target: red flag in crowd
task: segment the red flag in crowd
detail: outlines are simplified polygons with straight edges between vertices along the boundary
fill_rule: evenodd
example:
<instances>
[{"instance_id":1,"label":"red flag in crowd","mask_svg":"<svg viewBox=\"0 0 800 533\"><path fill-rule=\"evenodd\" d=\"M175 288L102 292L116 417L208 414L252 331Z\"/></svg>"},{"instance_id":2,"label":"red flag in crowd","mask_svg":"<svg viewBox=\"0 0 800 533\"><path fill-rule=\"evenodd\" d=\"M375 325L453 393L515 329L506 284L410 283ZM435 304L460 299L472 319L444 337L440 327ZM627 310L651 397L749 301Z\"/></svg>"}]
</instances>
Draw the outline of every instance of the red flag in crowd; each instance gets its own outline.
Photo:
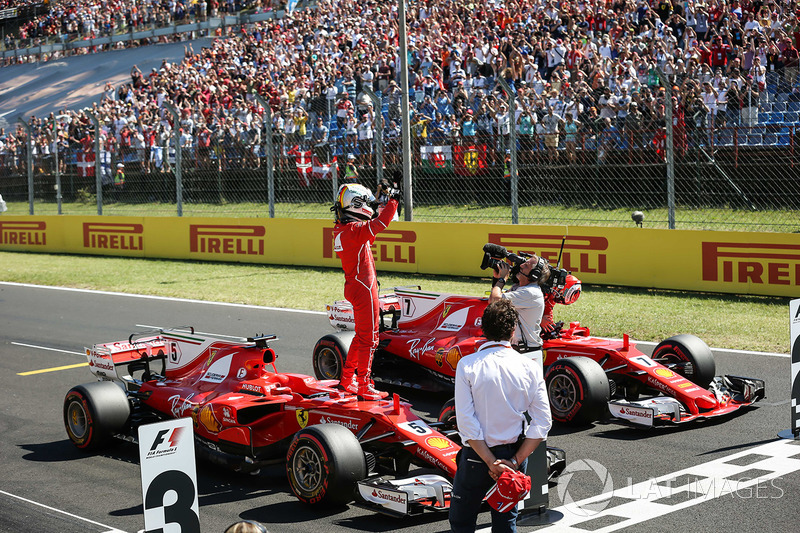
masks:
<instances>
[{"instance_id":1,"label":"red flag in crowd","mask_svg":"<svg viewBox=\"0 0 800 533\"><path fill-rule=\"evenodd\" d=\"M312 171L312 153L310 150L306 151L301 151L298 145L296 145L286 153L289 155L294 155L296 165L299 175L300 185L308 188L311 184L310 178Z\"/></svg>"},{"instance_id":2,"label":"red flag in crowd","mask_svg":"<svg viewBox=\"0 0 800 533\"><path fill-rule=\"evenodd\" d=\"M486 155L487 146L484 144L479 145L473 145L465 146L457 145L453 146L454 171L457 175L468 176L473 176L483 174L487 168Z\"/></svg>"},{"instance_id":3,"label":"red flag in crowd","mask_svg":"<svg viewBox=\"0 0 800 533\"><path fill-rule=\"evenodd\" d=\"M663 129L658 129L655 134L653 138L652 142L655 147L657 154L661 159L666 160L666 133Z\"/></svg>"},{"instance_id":4,"label":"red flag in crowd","mask_svg":"<svg viewBox=\"0 0 800 533\"><path fill-rule=\"evenodd\" d=\"M77 173L79 177L93 177L95 174L95 155L93 152L83 151L78 151L77 156L77 167L78 165Z\"/></svg>"}]
</instances>

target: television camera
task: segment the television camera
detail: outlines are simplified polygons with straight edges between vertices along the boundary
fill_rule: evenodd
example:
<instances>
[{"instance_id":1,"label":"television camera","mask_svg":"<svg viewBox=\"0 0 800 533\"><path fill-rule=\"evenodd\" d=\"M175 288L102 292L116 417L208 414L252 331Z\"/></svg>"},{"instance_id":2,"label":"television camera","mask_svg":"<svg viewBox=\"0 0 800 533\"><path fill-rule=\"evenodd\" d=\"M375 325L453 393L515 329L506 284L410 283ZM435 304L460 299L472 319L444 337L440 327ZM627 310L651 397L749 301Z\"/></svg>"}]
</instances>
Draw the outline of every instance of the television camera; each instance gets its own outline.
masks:
<instances>
[{"instance_id":1,"label":"television camera","mask_svg":"<svg viewBox=\"0 0 800 533\"><path fill-rule=\"evenodd\" d=\"M535 255L524 252L516 254L507 251L505 247L492 243L488 243L483 246L484 255L480 266L482 270L489 268L495 269L500 262L507 261L512 265L510 272L512 283L517 283L521 265ZM537 282L545 294L554 290L563 290L570 272L557 266L553 266L544 258L538 255L538 264L531 270L530 279ZM549 267L550 276L543 280L539 280Z\"/></svg>"}]
</instances>

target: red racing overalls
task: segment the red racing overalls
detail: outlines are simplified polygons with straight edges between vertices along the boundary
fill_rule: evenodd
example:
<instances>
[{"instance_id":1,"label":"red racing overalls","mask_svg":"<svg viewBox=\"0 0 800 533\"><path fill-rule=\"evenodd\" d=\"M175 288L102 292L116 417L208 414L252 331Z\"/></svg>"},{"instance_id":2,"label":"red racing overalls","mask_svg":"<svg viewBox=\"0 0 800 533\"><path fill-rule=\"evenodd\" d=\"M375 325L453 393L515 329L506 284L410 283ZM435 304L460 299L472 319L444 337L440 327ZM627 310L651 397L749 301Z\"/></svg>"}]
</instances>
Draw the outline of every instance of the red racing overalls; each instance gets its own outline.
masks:
<instances>
[{"instance_id":1,"label":"red racing overalls","mask_svg":"<svg viewBox=\"0 0 800 533\"><path fill-rule=\"evenodd\" d=\"M351 344L343 369L341 383L349 383L357 369L359 385L370 383L371 368L374 351L379 341L379 328L380 310L377 281L374 260L371 247L378 233L384 230L392 220L398 208L398 202L392 198L379 213L378 217L368 221L353 221L346 223L336 223L334 230L334 249L341 261L345 277L344 296L353 305L355 326L355 336Z\"/></svg>"}]
</instances>

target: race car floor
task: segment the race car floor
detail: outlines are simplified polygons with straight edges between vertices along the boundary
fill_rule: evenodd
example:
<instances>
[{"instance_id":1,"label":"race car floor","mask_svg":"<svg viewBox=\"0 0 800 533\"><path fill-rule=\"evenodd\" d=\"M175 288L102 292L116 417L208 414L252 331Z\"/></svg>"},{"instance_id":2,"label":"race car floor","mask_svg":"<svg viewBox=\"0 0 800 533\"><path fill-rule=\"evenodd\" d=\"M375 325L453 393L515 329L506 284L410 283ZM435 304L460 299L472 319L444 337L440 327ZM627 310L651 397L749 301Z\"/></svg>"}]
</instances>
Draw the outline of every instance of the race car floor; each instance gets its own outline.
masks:
<instances>
[{"instance_id":1,"label":"race car floor","mask_svg":"<svg viewBox=\"0 0 800 533\"><path fill-rule=\"evenodd\" d=\"M38 531L79 532L134 532L144 529L137 446L125 443L98 455L81 454L67 439L62 420L62 399L71 386L92 381L82 349L94 343L121 339L146 326L194 325L198 331L242 337L263 333L276 333L280 339L274 346L279 370L311 374L311 351L317 339L331 330L324 312L306 312L0 283L0 399L0 454L4 467L0 482L0 532ZM789 360L787 355L715 351L718 374L729 373L766 379L767 399L730 417L674 428L639 430L604 421L582 429L554 427L548 443L567 450L568 467L559 484L549 491L550 509L543 515L527 515L520 520L520 531L710 531L731 530L797 531L794 517L800 480L800 450L796 442L777 439L776 434L789 426ZM255 475L241 475L199 462L198 475L201 528L205 532L220 532L237 519L259 520L273 532L402 531L437 532L450 530L445 516L433 515L401 520L378 516L352 505L338 509L309 508L296 501L289 489L283 467L271 467ZM434 418L445 397L398 391L413 403L420 416ZM480 515L479 526L488 532L489 512Z\"/></svg>"}]
</instances>

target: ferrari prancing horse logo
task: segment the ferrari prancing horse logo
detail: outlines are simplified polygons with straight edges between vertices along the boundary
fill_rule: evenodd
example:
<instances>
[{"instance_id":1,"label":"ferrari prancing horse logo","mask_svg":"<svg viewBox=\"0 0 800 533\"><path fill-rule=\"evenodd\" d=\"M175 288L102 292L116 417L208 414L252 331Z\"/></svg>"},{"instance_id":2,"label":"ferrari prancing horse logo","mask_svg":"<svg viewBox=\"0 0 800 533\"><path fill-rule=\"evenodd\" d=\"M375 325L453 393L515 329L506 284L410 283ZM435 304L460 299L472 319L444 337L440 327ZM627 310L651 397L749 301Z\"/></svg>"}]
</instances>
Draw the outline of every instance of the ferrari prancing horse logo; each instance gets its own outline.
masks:
<instances>
[{"instance_id":1,"label":"ferrari prancing horse logo","mask_svg":"<svg viewBox=\"0 0 800 533\"><path fill-rule=\"evenodd\" d=\"M298 423L301 429L305 428L308 423L309 416L308 411L309 410L301 409L296 411L296 416Z\"/></svg>"}]
</instances>

